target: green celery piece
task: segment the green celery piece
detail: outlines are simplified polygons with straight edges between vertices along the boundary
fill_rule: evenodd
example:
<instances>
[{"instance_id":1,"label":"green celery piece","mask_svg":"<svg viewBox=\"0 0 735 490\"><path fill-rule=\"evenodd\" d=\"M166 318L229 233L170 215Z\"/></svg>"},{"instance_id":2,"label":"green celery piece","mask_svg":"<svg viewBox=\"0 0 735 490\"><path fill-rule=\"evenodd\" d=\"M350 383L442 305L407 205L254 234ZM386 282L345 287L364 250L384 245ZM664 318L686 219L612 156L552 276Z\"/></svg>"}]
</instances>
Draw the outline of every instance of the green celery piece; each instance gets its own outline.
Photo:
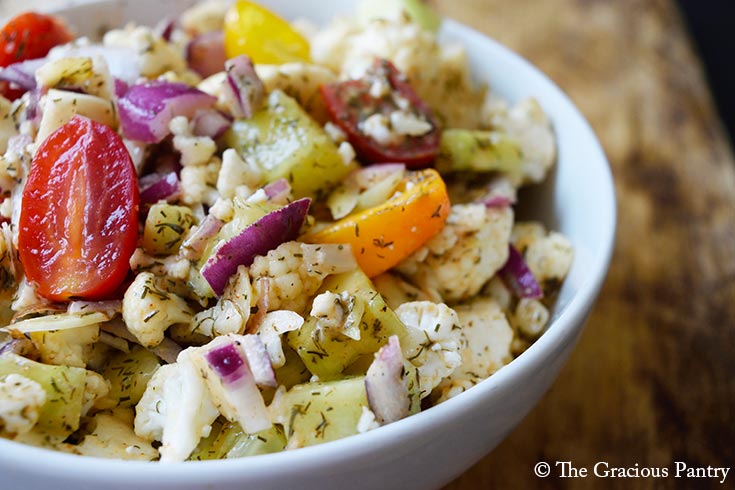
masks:
<instances>
[{"instance_id":1,"label":"green celery piece","mask_svg":"<svg viewBox=\"0 0 735 490\"><path fill-rule=\"evenodd\" d=\"M417 24L424 29L431 32L437 32L441 24L441 18L431 7L421 0L370 0L362 3L359 13L362 18L366 20L384 18L392 18L392 14L398 9L407 16L409 20Z\"/></svg>"},{"instance_id":2,"label":"green celery piece","mask_svg":"<svg viewBox=\"0 0 735 490\"><path fill-rule=\"evenodd\" d=\"M160 365L158 357L146 349L139 346L134 346L129 353L119 352L113 355L102 374L110 383L109 397L117 402L122 407L130 408L136 406L146 389L148 383Z\"/></svg>"},{"instance_id":3,"label":"green celery piece","mask_svg":"<svg viewBox=\"0 0 735 490\"><path fill-rule=\"evenodd\" d=\"M50 434L70 434L78 429L81 415L86 381L86 369L67 366L55 366L42 364L11 353L0 354L0 378L10 374L19 374L40 384L46 392L46 401L40 411L36 428Z\"/></svg>"},{"instance_id":4,"label":"green celery piece","mask_svg":"<svg viewBox=\"0 0 735 490\"><path fill-rule=\"evenodd\" d=\"M271 406L275 419L283 423L288 448L309 446L346 437L357 433L357 425L363 412L363 407L368 407L364 376L334 381L323 381L300 384L280 396Z\"/></svg>"},{"instance_id":5,"label":"green celery piece","mask_svg":"<svg viewBox=\"0 0 735 490\"><path fill-rule=\"evenodd\" d=\"M285 446L285 437L282 430L275 426L254 434L246 434L238 423L216 421L208 438L202 439L189 459L194 460L207 460L231 458L236 458L282 451Z\"/></svg>"},{"instance_id":6,"label":"green celery piece","mask_svg":"<svg viewBox=\"0 0 735 490\"><path fill-rule=\"evenodd\" d=\"M235 148L245 157L255 160L263 171L268 182L283 178L289 180L294 198L322 196L342 180L356 166L345 164L336 147L324 130L302 109L296 101L279 90L275 90L270 94L264 107L254 114L252 118L237 120L223 137L223 142L226 146Z\"/></svg>"},{"instance_id":7,"label":"green celery piece","mask_svg":"<svg viewBox=\"0 0 735 490\"><path fill-rule=\"evenodd\" d=\"M495 171L511 174L519 173L522 159L519 143L500 132L491 131L456 129L446 129L441 134L439 154L436 165L437 170L443 174L462 171L489 172Z\"/></svg>"},{"instance_id":8,"label":"green celery piece","mask_svg":"<svg viewBox=\"0 0 735 490\"><path fill-rule=\"evenodd\" d=\"M319 292L330 291L336 293L346 291L364 302L365 310L360 325L360 341L338 334L332 336L322 333L316 328L317 322L314 317L309 317L301 328L288 334L288 343L299 355L310 372L323 380L332 380L340 378L345 369L365 355L375 353L393 335L397 335L404 352L421 342L422 338L417 340L387 305L382 297L375 289L369 278L361 270L357 269L353 271L328 277L324 282ZM358 374L365 374L362 368Z\"/></svg>"}]
</instances>

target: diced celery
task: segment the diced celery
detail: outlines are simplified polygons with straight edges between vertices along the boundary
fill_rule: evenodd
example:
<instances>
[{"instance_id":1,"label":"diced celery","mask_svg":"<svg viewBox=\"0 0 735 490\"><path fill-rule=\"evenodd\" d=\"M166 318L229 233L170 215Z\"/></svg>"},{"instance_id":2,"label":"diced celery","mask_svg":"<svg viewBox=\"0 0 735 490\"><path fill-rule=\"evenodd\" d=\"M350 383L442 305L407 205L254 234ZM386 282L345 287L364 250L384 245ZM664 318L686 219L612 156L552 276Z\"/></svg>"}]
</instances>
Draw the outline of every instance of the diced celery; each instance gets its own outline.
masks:
<instances>
[{"instance_id":1,"label":"diced celery","mask_svg":"<svg viewBox=\"0 0 735 490\"><path fill-rule=\"evenodd\" d=\"M254 159L264 172L267 182L285 178L289 181L295 198L308 197L318 197L336 185L353 169L354 165L345 163L339 153L336 146L321 127L302 109L296 101L279 90L275 90L270 94L266 105L249 119L237 120L223 137L223 141L226 146L236 148L244 157Z\"/></svg>"},{"instance_id":2,"label":"diced celery","mask_svg":"<svg viewBox=\"0 0 735 490\"><path fill-rule=\"evenodd\" d=\"M309 380L311 376L310 372L304 364L298 354L288 344L284 342L282 347L285 358L285 364L281 367L276 369L275 372L279 386L290 388L295 385L303 383Z\"/></svg>"},{"instance_id":3,"label":"diced celery","mask_svg":"<svg viewBox=\"0 0 735 490\"><path fill-rule=\"evenodd\" d=\"M507 173L516 173L520 171L521 159L521 152L519 143L501 132L491 131L456 129L446 129L441 134L439 155L436 164L437 169L442 173L446 173L463 171L488 172L495 171Z\"/></svg>"},{"instance_id":4,"label":"diced celery","mask_svg":"<svg viewBox=\"0 0 735 490\"><path fill-rule=\"evenodd\" d=\"M0 378L13 373L22 375L40 384L46 392L46 401L40 411L36 428L51 434L70 434L79 428L85 389L86 369L66 366L54 366L42 364L10 353L0 354Z\"/></svg>"},{"instance_id":5,"label":"diced celery","mask_svg":"<svg viewBox=\"0 0 735 490\"><path fill-rule=\"evenodd\" d=\"M246 434L238 423L223 422L218 421L213 424L212 431L208 437L201 440L199 444L190 457L191 460L206 460L230 458L237 458L255 455L272 453L282 451L285 446L285 437L282 430L275 426L255 434Z\"/></svg>"},{"instance_id":6,"label":"diced celery","mask_svg":"<svg viewBox=\"0 0 735 490\"><path fill-rule=\"evenodd\" d=\"M441 23L441 18L435 11L422 0L371 0L361 2L359 13L360 17L367 21L374 19L392 19L399 18L405 14L409 20L417 24L424 29L433 32L437 32Z\"/></svg>"},{"instance_id":7,"label":"diced celery","mask_svg":"<svg viewBox=\"0 0 735 490\"><path fill-rule=\"evenodd\" d=\"M146 219L143 233L142 246L149 253L153 255L169 255L177 252L185 235L194 224L196 220L191 210L184 206L176 206L164 203L158 203L151 206Z\"/></svg>"},{"instance_id":8,"label":"diced celery","mask_svg":"<svg viewBox=\"0 0 735 490\"><path fill-rule=\"evenodd\" d=\"M295 349L310 372L323 380L331 380L339 378L345 369L363 356L375 353L388 339L391 335L397 335L404 351L421 341L415 339L385 302L381 295L376 291L369 278L360 270L353 271L328 277L324 282L319 292L331 291L337 294L344 291L362 300L366 306L360 325L360 340L354 340L340 334L330 335L317 328L317 320L313 317L308 318L300 330L288 333L288 343ZM359 375L366 372L360 369ZM363 367L367 368L369 362Z\"/></svg>"},{"instance_id":9,"label":"diced celery","mask_svg":"<svg viewBox=\"0 0 735 490\"><path fill-rule=\"evenodd\" d=\"M364 376L335 381L307 383L295 386L287 392L279 394L271 406L276 422L283 425L288 448L304 447L334 440L358 433L358 423L363 413L363 409L368 407Z\"/></svg>"},{"instance_id":10,"label":"diced celery","mask_svg":"<svg viewBox=\"0 0 735 490\"><path fill-rule=\"evenodd\" d=\"M102 374L110 383L110 390L108 397L116 401L120 407L133 407L139 402L150 380L160 364L157 356L144 348L136 346L128 353L120 352L113 355Z\"/></svg>"}]
</instances>

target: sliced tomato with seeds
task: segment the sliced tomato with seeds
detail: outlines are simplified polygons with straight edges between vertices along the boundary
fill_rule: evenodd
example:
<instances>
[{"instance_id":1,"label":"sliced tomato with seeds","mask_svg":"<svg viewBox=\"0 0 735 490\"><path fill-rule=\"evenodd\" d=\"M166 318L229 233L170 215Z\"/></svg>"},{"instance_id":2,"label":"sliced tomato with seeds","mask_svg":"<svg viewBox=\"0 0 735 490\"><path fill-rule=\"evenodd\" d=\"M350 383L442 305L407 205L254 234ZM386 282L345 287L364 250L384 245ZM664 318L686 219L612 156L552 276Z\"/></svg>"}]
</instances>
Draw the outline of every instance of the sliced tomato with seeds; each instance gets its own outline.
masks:
<instances>
[{"instance_id":1,"label":"sliced tomato with seeds","mask_svg":"<svg viewBox=\"0 0 735 490\"><path fill-rule=\"evenodd\" d=\"M138 211L139 201L137 179L131 158L119 135L107 126L76 115L72 120L50 135L40 146L35 154L23 193L19 225L18 250L27 278L37 286L37 293L56 302L77 299L97 300L112 297L129 272L128 263L138 240Z\"/></svg>"},{"instance_id":2,"label":"sliced tomato with seeds","mask_svg":"<svg viewBox=\"0 0 735 490\"><path fill-rule=\"evenodd\" d=\"M377 163L400 162L411 168L419 168L431 165L438 153L439 141L439 127L431 109L415 92L404 77L389 60L377 59L365 77L322 86L321 90L330 119L346 133L359 158L362 163ZM392 112L406 110L413 116L429 124L432 128L427 132L418 136L402 135L395 142L381 143L365 131L363 124L370 116L381 114L389 118ZM387 89L376 95L371 88L376 81L385 85ZM407 107L399 107L397 100L405 100Z\"/></svg>"},{"instance_id":3,"label":"sliced tomato with seeds","mask_svg":"<svg viewBox=\"0 0 735 490\"><path fill-rule=\"evenodd\" d=\"M0 31L0 67L5 67L11 64L27 60L45 57L53 47L70 42L73 38L71 33L61 20L53 16L31 12L26 12L15 17L6 23ZM17 88L6 82L0 82L0 95L12 100L19 97L24 91Z\"/></svg>"}]
</instances>

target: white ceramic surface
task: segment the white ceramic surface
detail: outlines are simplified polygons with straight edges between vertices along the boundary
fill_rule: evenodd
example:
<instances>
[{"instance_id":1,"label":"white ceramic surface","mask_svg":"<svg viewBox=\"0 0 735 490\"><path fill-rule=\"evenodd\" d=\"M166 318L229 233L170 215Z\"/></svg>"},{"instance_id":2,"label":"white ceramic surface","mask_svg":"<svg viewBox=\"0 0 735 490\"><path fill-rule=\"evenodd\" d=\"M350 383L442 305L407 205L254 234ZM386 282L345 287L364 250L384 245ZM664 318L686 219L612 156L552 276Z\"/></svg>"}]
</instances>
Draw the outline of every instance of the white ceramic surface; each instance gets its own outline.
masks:
<instances>
[{"instance_id":1,"label":"white ceramic surface","mask_svg":"<svg viewBox=\"0 0 735 490\"><path fill-rule=\"evenodd\" d=\"M550 80L523 59L492 40L449 19L443 23L442 36L447 40L458 40L466 46L477 80L492 81L491 88L512 101L533 94L553 121L559 147L558 167L546 184L524 195L523 214L541 219L570 238L575 248L575 263L561 291L549 330L518 359L469 391L431 409L375 431L314 447L245 459L167 464L116 461L81 457L34 448L0 439L0 485L1 489L150 490L229 489L341 489L421 489L438 488L455 478L498 444L516 426L551 385L576 342L606 274L613 249L616 211L613 182L606 159L593 131L572 103ZM149 23L191 4L193 0L74 0L61 13L85 35L130 20ZM350 12L355 2L335 0L262 0L287 18L303 16L323 23L336 12Z\"/></svg>"}]
</instances>

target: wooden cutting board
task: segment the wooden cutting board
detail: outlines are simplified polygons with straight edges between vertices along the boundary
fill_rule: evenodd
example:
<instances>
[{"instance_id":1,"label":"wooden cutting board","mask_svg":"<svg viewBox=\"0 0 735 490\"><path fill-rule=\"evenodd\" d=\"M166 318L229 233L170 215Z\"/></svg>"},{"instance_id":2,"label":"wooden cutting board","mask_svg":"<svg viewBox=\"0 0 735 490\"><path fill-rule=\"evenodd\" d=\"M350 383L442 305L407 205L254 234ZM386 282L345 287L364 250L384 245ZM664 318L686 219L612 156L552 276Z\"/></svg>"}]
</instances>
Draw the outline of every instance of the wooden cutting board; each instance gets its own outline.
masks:
<instances>
[{"instance_id":1,"label":"wooden cutting board","mask_svg":"<svg viewBox=\"0 0 735 490\"><path fill-rule=\"evenodd\" d=\"M439 11L496 38L537 65L569 94L595 128L611 162L619 200L618 242L609 275L581 342L554 386L538 406L497 449L448 486L448 490L559 488L660 488L706 486L723 488L715 479L560 479L554 475L542 480L533 475L536 462L568 461L591 472L597 461L620 467L667 467L672 474L675 460L698 466L735 466L735 209L735 164L730 146L714 110L700 64L673 0L461 0L430 0ZM0 0L0 16L27 8L51 8L65 0ZM735 484L734 469L726 483Z\"/></svg>"}]
</instances>

